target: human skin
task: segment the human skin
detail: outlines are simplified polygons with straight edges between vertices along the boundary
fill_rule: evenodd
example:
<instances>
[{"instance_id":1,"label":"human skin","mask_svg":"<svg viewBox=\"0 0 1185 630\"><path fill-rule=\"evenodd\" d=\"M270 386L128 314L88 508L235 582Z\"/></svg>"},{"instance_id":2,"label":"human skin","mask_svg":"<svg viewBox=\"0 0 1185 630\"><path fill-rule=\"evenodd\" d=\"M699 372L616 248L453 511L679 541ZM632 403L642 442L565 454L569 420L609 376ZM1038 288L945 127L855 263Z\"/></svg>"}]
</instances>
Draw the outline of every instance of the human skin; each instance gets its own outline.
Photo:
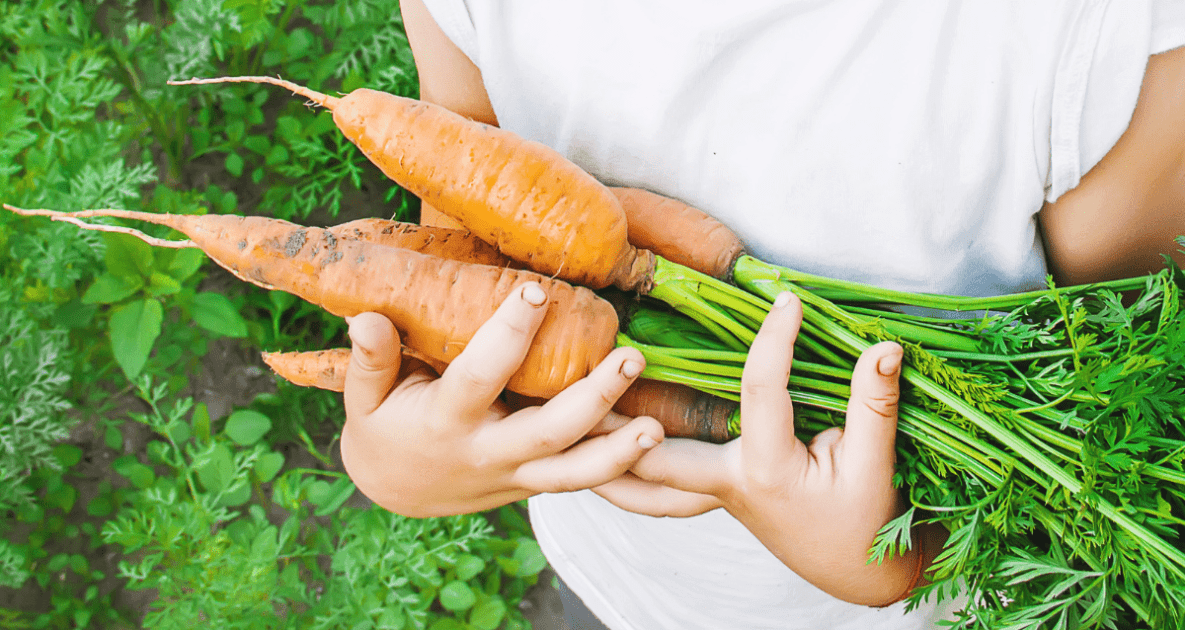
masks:
<instances>
[{"instance_id":1,"label":"human skin","mask_svg":"<svg viewBox=\"0 0 1185 630\"><path fill-rule=\"evenodd\" d=\"M856 364L846 426L823 432L806 445L793 435L793 411L785 386L802 311L793 297L768 317L751 349L742 380L742 437L722 446L678 439L663 439L652 419L638 419L602 439L598 452L581 451L582 462L599 472L583 477L553 463L585 447L578 430L598 420L587 415L559 430L516 418L494 404L490 385L471 401L466 387L449 389L466 403L422 394L438 383L424 371L399 381L395 330L367 316L365 330L351 324L358 364L346 386L347 421L342 440L343 458L362 489L390 510L415 514L458 513L503 504L537 492L590 487L621 508L656 516L690 516L722 507L739 520L783 563L826 592L852 603L883 606L903 595L919 565L927 566L940 549L944 534L936 528L914 531L927 553L919 559L917 547L878 566L865 561L875 533L905 507L892 484L900 348L890 342L872 347ZM1178 256L1171 237L1185 232L1185 49L1152 56L1130 128L1101 162L1071 191L1038 212L1050 270L1061 285L1146 273L1162 266L1161 254ZM420 0L405 0L400 4L421 80L421 98L487 124L498 124L478 69L437 27ZM511 309L463 352L481 359L461 362L471 381L494 385L529 341L533 324L529 310ZM472 433L440 431L432 425L474 426L474 420L457 421L451 405L461 405L488 427L498 427L500 438L475 464ZM603 416L629 379L604 378L563 400L592 404ZM457 226L431 207L423 207L422 223ZM533 412L539 421L556 415L555 400ZM516 470L534 470L530 484L519 483ZM662 443L649 449L638 445L642 434ZM539 445L541 429L547 448L521 449L518 443ZM447 382L456 363L438 380ZM431 451L430 463L419 455Z\"/></svg>"}]
</instances>

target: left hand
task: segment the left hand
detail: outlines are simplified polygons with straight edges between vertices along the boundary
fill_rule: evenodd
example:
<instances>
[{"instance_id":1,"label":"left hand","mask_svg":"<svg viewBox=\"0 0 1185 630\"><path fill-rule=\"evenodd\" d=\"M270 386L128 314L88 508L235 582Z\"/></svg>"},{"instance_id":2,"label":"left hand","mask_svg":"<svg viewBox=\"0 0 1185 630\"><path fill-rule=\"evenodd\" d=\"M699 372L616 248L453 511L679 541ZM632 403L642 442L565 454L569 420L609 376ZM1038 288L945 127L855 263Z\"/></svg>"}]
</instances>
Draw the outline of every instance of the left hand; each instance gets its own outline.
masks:
<instances>
[{"instance_id":1,"label":"left hand","mask_svg":"<svg viewBox=\"0 0 1185 630\"><path fill-rule=\"evenodd\" d=\"M741 411L742 436L722 446L671 438L641 458L630 475L596 488L597 493L626 510L657 516L690 516L722 506L742 523L778 558L803 578L832 595L853 603L876 606L889 604L903 597L919 566L917 545L903 556L891 556L882 564L868 563L868 552L879 529L904 510L897 491L892 487L902 348L893 342L878 343L862 354L854 370L845 426L822 431L807 446L794 435L792 403L786 387L793 357L793 347L802 319L801 302L787 292L774 304L749 352L742 378Z\"/></svg>"}]
</instances>

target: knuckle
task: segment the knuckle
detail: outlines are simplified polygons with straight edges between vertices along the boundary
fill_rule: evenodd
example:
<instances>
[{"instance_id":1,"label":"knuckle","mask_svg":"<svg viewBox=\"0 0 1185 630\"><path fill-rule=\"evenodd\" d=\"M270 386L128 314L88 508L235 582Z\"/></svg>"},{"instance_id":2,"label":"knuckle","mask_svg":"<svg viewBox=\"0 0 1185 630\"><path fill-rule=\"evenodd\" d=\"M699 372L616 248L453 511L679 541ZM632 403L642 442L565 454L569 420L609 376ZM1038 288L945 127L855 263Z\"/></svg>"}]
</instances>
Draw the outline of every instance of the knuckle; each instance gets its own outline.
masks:
<instances>
[{"instance_id":1,"label":"knuckle","mask_svg":"<svg viewBox=\"0 0 1185 630\"><path fill-rule=\"evenodd\" d=\"M750 379L742 382L742 394L749 397L763 398L775 395L786 395L785 385L779 385L760 379Z\"/></svg>"},{"instance_id":2,"label":"knuckle","mask_svg":"<svg viewBox=\"0 0 1185 630\"><path fill-rule=\"evenodd\" d=\"M521 318L512 318L504 322L504 327L508 335L515 341L520 341L532 337L534 333L534 329L533 322L525 321Z\"/></svg>"},{"instance_id":3,"label":"knuckle","mask_svg":"<svg viewBox=\"0 0 1185 630\"><path fill-rule=\"evenodd\" d=\"M458 377L461 387L467 391L486 391L492 389L501 389L501 384L498 379L488 372L469 362L461 362L459 373L455 375Z\"/></svg>"},{"instance_id":4,"label":"knuckle","mask_svg":"<svg viewBox=\"0 0 1185 630\"><path fill-rule=\"evenodd\" d=\"M619 392L610 390L604 387L596 387L596 401L601 409L609 409L613 407L621 393Z\"/></svg>"},{"instance_id":5,"label":"knuckle","mask_svg":"<svg viewBox=\"0 0 1185 630\"><path fill-rule=\"evenodd\" d=\"M560 435L551 430L537 432L532 438L536 451L551 453L556 453L564 449L567 445Z\"/></svg>"},{"instance_id":6,"label":"knuckle","mask_svg":"<svg viewBox=\"0 0 1185 630\"><path fill-rule=\"evenodd\" d=\"M558 474L544 484L547 487L542 491L553 493L563 493L574 492L583 489L583 484L571 473L566 471Z\"/></svg>"},{"instance_id":7,"label":"knuckle","mask_svg":"<svg viewBox=\"0 0 1185 630\"><path fill-rule=\"evenodd\" d=\"M897 411L900 395L896 392L885 392L878 395L874 395L866 398L862 401L864 406L872 412L886 419L895 419L897 415Z\"/></svg>"},{"instance_id":8,"label":"knuckle","mask_svg":"<svg viewBox=\"0 0 1185 630\"><path fill-rule=\"evenodd\" d=\"M653 462L644 467L642 470L638 471L639 475L648 481L666 486L671 480L670 468L665 463L659 462Z\"/></svg>"}]
</instances>

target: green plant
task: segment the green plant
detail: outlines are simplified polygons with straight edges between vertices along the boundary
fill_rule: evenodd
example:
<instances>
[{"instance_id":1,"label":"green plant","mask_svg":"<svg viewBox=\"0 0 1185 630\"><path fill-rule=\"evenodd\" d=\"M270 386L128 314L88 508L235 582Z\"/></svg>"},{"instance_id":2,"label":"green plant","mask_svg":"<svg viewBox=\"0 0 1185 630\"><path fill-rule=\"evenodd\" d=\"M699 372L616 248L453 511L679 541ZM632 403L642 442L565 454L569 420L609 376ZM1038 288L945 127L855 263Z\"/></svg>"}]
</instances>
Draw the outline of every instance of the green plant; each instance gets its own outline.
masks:
<instances>
[{"instance_id":1,"label":"green plant","mask_svg":"<svg viewBox=\"0 0 1185 630\"><path fill-rule=\"evenodd\" d=\"M156 339L160 334L165 314L164 297L180 309L184 320L191 320L212 333L233 337L247 337L246 323L226 297L219 293L195 290L197 273L205 259L200 252L193 249L155 249L134 237L122 234L105 233L104 271L87 290L81 299L83 304L109 304L108 332L116 361L130 380L137 378L148 360Z\"/></svg>"},{"instance_id":2,"label":"green plant","mask_svg":"<svg viewBox=\"0 0 1185 630\"><path fill-rule=\"evenodd\" d=\"M747 342L780 291L793 291L803 302L804 321L788 386L799 410L795 427L808 435L843 422L854 358L878 340L895 340L905 347L896 482L908 490L911 508L883 529L869 556L873 562L909 546L913 524L941 523L951 535L927 576L933 581L911 597L949 597L966 590L970 599L953 624L960 628L1178 627L1184 607L1185 553L1180 542L1185 531L1185 438L1181 420L1185 405L1185 321L1180 306L1185 274L1171 262L1158 274L1091 285L984 298L915 294L824 278L742 257L733 270L738 284L754 295L743 296L690 273L681 305L705 320L700 336L715 332L717 347L678 341L673 348L630 341L648 357L644 376L689 384L735 400L740 390L740 368L746 355L726 346ZM974 318L904 313L884 305L977 312Z\"/></svg>"},{"instance_id":3,"label":"green plant","mask_svg":"<svg viewBox=\"0 0 1185 630\"><path fill-rule=\"evenodd\" d=\"M243 409L229 415L219 431L202 409L185 400L163 407L165 388L141 380L138 390L152 411L131 416L152 428L158 439L148 445L146 462L131 454L115 461L114 467L132 486L118 516L103 527L102 538L140 559L121 562L119 572L133 588L155 588L160 595L143 622L150 627L184 627L200 622L226 627L355 627L359 622L387 628L454 628L489 630L500 627L526 627L514 604L546 563L531 538L497 539L491 526L480 514L440 519L408 519L377 508L343 507L356 490L340 471L293 468L281 473L286 459L264 440L273 426L267 415Z\"/></svg>"},{"instance_id":4,"label":"green plant","mask_svg":"<svg viewBox=\"0 0 1185 630\"><path fill-rule=\"evenodd\" d=\"M0 506L0 588L13 589L16 610L0 610L0 626L37 628L170 626L184 619L237 627L379 625L395 613L356 607L356 598L385 601L380 586L395 583L406 627L524 627L517 605L543 562L523 526L494 531L483 516L415 522L364 506L331 456L343 413L339 397L282 386L223 418L209 418L202 405L183 403L198 370L210 369L209 342L245 334L266 349L341 344L345 325L318 309L266 291L216 291L220 279L195 253L150 251L118 235L81 235L72 225L23 219L4 212L0 217ZM0 199L24 207L119 207L185 214L251 212L325 220L341 212L414 219L415 200L381 177L335 130L327 114L258 90L197 91L165 86L166 79L232 73L278 74L332 90L366 86L414 96L416 76L395 0L341 3L328 0L33 0L0 4ZM123 609L123 589L154 588L160 595L141 609ZM383 574L364 554L383 553Z\"/></svg>"}]
</instances>

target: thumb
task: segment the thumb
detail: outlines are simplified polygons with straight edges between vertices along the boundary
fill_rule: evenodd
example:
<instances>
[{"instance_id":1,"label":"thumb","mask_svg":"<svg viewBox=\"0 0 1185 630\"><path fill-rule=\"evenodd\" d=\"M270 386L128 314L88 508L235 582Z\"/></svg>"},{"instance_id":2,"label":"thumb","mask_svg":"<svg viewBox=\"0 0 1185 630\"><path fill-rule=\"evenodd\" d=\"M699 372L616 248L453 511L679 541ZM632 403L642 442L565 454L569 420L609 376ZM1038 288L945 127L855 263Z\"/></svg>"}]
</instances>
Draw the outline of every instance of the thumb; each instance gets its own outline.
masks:
<instances>
[{"instance_id":1,"label":"thumb","mask_svg":"<svg viewBox=\"0 0 1185 630\"><path fill-rule=\"evenodd\" d=\"M903 353L901 346L892 342L882 342L871 347L862 354L854 368L846 421L842 439L845 462L860 469L852 471L863 477L888 474L891 478L894 465L896 433L900 392L899 383Z\"/></svg>"},{"instance_id":2,"label":"thumb","mask_svg":"<svg viewBox=\"0 0 1185 630\"><path fill-rule=\"evenodd\" d=\"M346 372L344 388L344 403L348 417L359 418L373 413L384 401L396 382L401 364L401 349L398 331L386 317L375 313L363 313L350 318L348 331L352 344L350 364Z\"/></svg>"}]
</instances>

